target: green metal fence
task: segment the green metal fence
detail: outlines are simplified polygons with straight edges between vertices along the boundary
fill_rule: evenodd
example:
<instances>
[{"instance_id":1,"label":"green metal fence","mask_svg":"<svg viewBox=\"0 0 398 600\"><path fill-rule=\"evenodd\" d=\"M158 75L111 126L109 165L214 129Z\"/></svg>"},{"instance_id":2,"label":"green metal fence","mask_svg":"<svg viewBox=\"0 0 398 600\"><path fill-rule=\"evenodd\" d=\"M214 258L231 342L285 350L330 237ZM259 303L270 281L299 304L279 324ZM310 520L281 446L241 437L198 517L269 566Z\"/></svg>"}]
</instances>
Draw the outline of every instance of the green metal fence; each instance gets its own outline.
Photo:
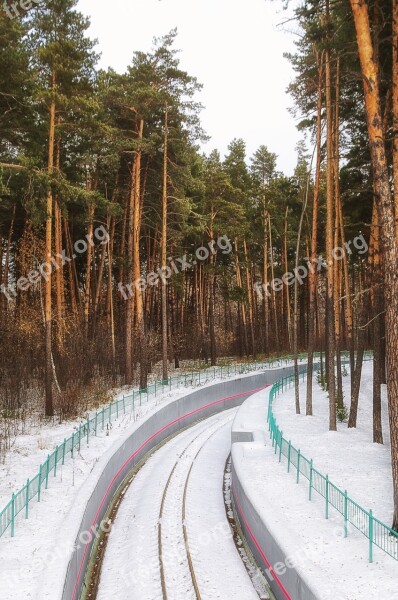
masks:
<instances>
[{"instance_id":1,"label":"green metal fence","mask_svg":"<svg viewBox=\"0 0 398 600\"><path fill-rule=\"evenodd\" d=\"M290 354L283 357L268 361L259 361L227 365L223 367L213 367L187 373L182 373L170 378L166 381L156 381L144 389L138 389L129 394L97 411L93 416L82 422L69 438L65 439L63 443L57 446L44 463L40 465L38 473L24 485L22 489L15 493L7 505L0 513L0 538L9 528L13 537L15 533L16 517L21 513L28 519L30 503L35 498L39 503L43 490L47 489L51 481L50 477L56 477L58 465L64 465L66 460L73 458L75 453L80 451L82 442L89 442L90 436L97 436L98 431L104 431L113 420L128 412L135 414L135 410L150 399L174 388L203 385L208 382L218 378L222 379L272 367L282 366L289 363L293 358ZM299 355L299 359L306 359L306 354Z\"/></svg>"},{"instance_id":2,"label":"green metal fence","mask_svg":"<svg viewBox=\"0 0 398 600\"><path fill-rule=\"evenodd\" d=\"M284 456L287 460L287 472L294 472L298 484L302 475L308 482L308 496L311 501L314 491L325 499L325 518L329 519L329 511L331 507L343 516L344 522L344 534L347 538L349 524L362 533L369 541L369 561L373 562L373 549L375 545L393 558L398 561L398 532L393 530L375 517L371 510L365 510L350 497L345 489L344 492L331 482L328 476L321 473L314 467L313 462L304 456L301 451L293 446L290 440L286 440L275 419L272 408L275 397L294 384L294 375L279 380L273 385L270 392L268 410L268 420L270 435L275 454L279 456L279 463ZM306 374L306 369L300 375L304 381ZM373 357L368 353L364 360L369 360Z\"/></svg>"}]
</instances>

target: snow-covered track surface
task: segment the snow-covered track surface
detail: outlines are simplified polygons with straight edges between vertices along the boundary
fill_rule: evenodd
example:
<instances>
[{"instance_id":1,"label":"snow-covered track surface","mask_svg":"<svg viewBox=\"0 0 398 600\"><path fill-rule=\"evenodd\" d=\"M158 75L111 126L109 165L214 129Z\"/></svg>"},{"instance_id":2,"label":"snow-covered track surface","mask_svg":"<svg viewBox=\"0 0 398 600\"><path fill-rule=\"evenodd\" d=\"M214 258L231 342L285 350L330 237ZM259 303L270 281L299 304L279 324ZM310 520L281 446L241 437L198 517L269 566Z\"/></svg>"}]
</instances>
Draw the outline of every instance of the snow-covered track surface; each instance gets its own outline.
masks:
<instances>
[{"instance_id":1,"label":"snow-covered track surface","mask_svg":"<svg viewBox=\"0 0 398 600\"><path fill-rule=\"evenodd\" d=\"M258 596L238 553L226 515L223 494L223 477L226 460L230 451L230 429L236 408L203 421L178 435L157 451L138 472L123 497L108 540L98 588L97 600L137 600L217 600L258 600Z\"/></svg>"}]
</instances>

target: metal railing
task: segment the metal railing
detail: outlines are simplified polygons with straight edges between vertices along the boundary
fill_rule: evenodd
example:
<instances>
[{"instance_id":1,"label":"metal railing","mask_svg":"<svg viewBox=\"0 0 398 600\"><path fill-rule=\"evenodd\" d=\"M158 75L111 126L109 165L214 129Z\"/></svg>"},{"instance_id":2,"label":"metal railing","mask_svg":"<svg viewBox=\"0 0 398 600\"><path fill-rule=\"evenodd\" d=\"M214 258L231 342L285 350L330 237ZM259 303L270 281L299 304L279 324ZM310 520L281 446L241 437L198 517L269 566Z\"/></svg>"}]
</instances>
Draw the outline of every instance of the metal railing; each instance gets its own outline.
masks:
<instances>
[{"instance_id":1,"label":"metal railing","mask_svg":"<svg viewBox=\"0 0 398 600\"><path fill-rule=\"evenodd\" d=\"M228 365L221 367L213 367L187 373L182 373L170 378L166 381L156 381L144 389L138 389L95 412L95 414L80 424L70 437L66 439L59 445L55 449L39 467L37 474L24 485L20 490L13 494L9 502L0 513L0 538L10 528L11 536L15 535L16 518L22 512L27 520L29 516L30 503L35 499L40 502L43 491L47 489L51 481L50 477L56 477L58 467L65 464L66 460L74 457L75 453L80 451L82 441L89 441L90 436L97 436L98 431L104 431L114 420L130 411L135 414L135 410L150 399L173 388L199 386L218 378L222 379L236 376L268 368L282 366L289 363L294 358L290 355L272 360L248 362ZM298 357L304 360L307 355L303 354Z\"/></svg>"},{"instance_id":2,"label":"metal railing","mask_svg":"<svg viewBox=\"0 0 398 600\"><path fill-rule=\"evenodd\" d=\"M344 536L347 537L349 532L349 524L353 526L369 540L369 562L373 562L373 550L375 545L394 559L398 561L398 533L376 518L371 510L365 510L348 495L347 491L343 491L330 481L328 475L324 475L314 467L313 461L305 457L300 450L295 448L290 441L285 439L275 419L272 408L275 397L294 384L294 375L283 378L275 383L270 390L268 410L268 423L275 454L281 463L283 457L287 458L287 471L295 473L297 484L302 476L308 480L308 498L312 501L313 491L325 499L325 518L329 519L329 511L331 507L343 516L344 522ZM306 369L299 374L304 381L306 375ZM370 361L373 356L369 353L363 358Z\"/></svg>"}]
</instances>

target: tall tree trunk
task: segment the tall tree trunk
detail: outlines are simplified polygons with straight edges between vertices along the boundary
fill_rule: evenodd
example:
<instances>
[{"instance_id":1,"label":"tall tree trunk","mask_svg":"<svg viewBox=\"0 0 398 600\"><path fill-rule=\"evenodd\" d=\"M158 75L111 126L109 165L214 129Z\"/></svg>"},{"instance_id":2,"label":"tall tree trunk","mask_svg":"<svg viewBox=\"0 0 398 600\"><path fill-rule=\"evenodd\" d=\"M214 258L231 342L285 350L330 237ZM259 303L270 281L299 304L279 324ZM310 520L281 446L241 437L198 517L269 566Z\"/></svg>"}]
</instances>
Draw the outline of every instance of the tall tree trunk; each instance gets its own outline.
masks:
<instances>
[{"instance_id":1,"label":"tall tree trunk","mask_svg":"<svg viewBox=\"0 0 398 600\"><path fill-rule=\"evenodd\" d=\"M88 328L90 313L91 284L91 274L92 256L93 256L91 243L93 236L94 204L90 201L88 209L88 217L87 236L88 240L86 255L86 271L85 290L84 319L86 331L88 333ZM92 185L90 173L88 171L87 174L86 189L89 193L92 189Z\"/></svg>"},{"instance_id":2,"label":"tall tree trunk","mask_svg":"<svg viewBox=\"0 0 398 600\"><path fill-rule=\"evenodd\" d=\"M374 182L381 229L381 239L383 250L383 262L386 267L383 272L384 287L386 304L387 366L387 379L391 441L392 469L394 493L394 508L393 529L398 530L398 344L398 281L394 266L398 264L398 250L396 230L394 204L392 200L390 186L382 119L379 85L378 80L378 67L373 58L373 51L367 3L363 1L359 3L355 0L350 0L355 24L360 61L364 83L365 103Z\"/></svg>"},{"instance_id":3,"label":"tall tree trunk","mask_svg":"<svg viewBox=\"0 0 398 600\"><path fill-rule=\"evenodd\" d=\"M298 351L298 335L299 313L299 292L298 287L299 283L297 277L295 277L294 284L294 299L293 322L293 343L294 365L295 387L295 400L296 414L300 414L301 410L300 406L299 389ZM295 268L297 273L299 263L302 229L308 201L310 180L310 172L307 179L307 184L303 200L303 203L300 218L297 239L295 253Z\"/></svg>"},{"instance_id":4,"label":"tall tree trunk","mask_svg":"<svg viewBox=\"0 0 398 600\"><path fill-rule=\"evenodd\" d=\"M249 317L251 354L255 359L255 343L254 326L253 307L251 285L251 281L249 265L249 260L246 240L245 238L243 243L244 247L245 267L246 279L246 283L248 298Z\"/></svg>"},{"instance_id":5,"label":"tall tree trunk","mask_svg":"<svg viewBox=\"0 0 398 600\"><path fill-rule=\"evenodd\" d=\"M164 135L163 179L162 211L161 266L164 274L166 272L167 260L167 210L168 195L167 188L168 166L168 108L166 105L165 110ZM161 282L162 321L162 376L164 381L168 381L168 338L167 305L167 279L164 277Z\"/></svg>"},{"instance_id":6,"label":"tall tree trunk","mask_svg":"<svg viewBox=\"0 0 398 600\"><path fill-rule=\"evenodd\" d=\"M286 303L287 326L288 334L288 342L289 352L291 352L293 347L292 338L291 316L290 295L290 287L287 285L285 285ZM284 225L284 267L285 273L289 273L288 265L287 244L288 222L288 206L286 206Z\"/></svg>"},{"instance_id":7,"label":"tall tree trunk","mask_svg":"<svg viewBox=\"0 0 398 600\"><path fill-rule=\"evenodd\" d=\"M116 355L115 332L114 313L113 290L113 279L112 275L113 259L114 238L115 232L115 217L111 217L110 221L111 223L109 232L108 247L108 316L112 353L112 358L113 374L115 377L116 371Z\"/></svg>"},{"instance_id":8,"label":"tall tree trunk","mask_svg":"<svg viewBox=\"0 0 398 600\"><path fill-rule=\"evenodd\" d=\"M55 197L54 210L55 249L56 255L56 297L57 319L57 330L58 346L61 353L63 348L64 330L64 277L62 259L62 217L59 202L58 192ZM60 172L60 159L61 147L60 140L58 137L56 144L56 170ZM57 120L57 127L60 123L60 118L58 115Z\"/></svg>"},{"instance_id":9,"label":"tall tree trunk","mask_svg":"<svg viewBox=\"0 0 398 600\"><path fill-rule=\"evenodd\" d=\"M139 118L138 129L138 135L139 145L136 156L136 173L134 185L133 220L133 281L140 281L141 277L140 243L141 223L141 170L142 144L144 125L144 121ZM135 302L137 322L136 321L138 344L140 351L140 387L145 390L147 386L147 344L145 328L143 301L143 295L140 284L135 287Z\"/></svg>"},{"instance_id":10,"label":"tall tree trunk","mask_svg":"<svg viewBox=\"0 0 398 600\"><path fill-rule=\"evenodd\" d=\"M52 417L54 413L52 384L53 378L52 351L52 278L51 274L52 242L53 197L51 183L51 181L48 186L46 209L46 230L45 253L47 268L45 284L45 388L45 413L47 417ZM56 110L55 97L56 89L56 77L54 71L52 77L51 88L52 96L50 105L49 124L48 153L48 174L51 179L53 173L54 163L55 124Z\"/></svg>"},{"instance_id":11,"label":"tall tree trunk","mask_svg":"<svg viewBox=\"0 0 398 600\"><path fill-rule=\"evenodd\" d=\"M329 401L329 428L332 432L337 430L336 415L335 380L335 369L334 365L335 353L334 301L334 272L333 268L334 214L334 189L333 166L333 129L332 94L331 53L329 48L325 51L326 71L326 110L327 132L327 195L326 252L327 274L327 288L326 292L327 302L327 319L326 324L327 330L326 334L327 340L327 377ZM327 0L327 20L329 23L329 1Z\"/></svg>"},{"instance_id":12,"label":"tall tree trunk","mask_svg":"<svg viewBox=\"0 0 398 600\"><path fill-rule=\"evenodd\" d=\"M5 256L4 269L2 278L0 282L7 288L9 279L9 267L11 252L12 237L13 237L15 219L16 211L16 204L14 204L11 221L8 233L7 239L7 243ZM6 311L7 303L7 299L5 295L0 298L0 305L4 300L4 308Z\"/></svg>"},{"instance_id":13,"label":"tall tree trunk","mask_svg":"<svg viewBox=\"0 0 398 600\"><path fill-rule=\"evenodd\" d=\"M269 351L269 307L268 284L268 213L266 208L264 204L263 224L264 230L263 253L263 283L264 287L263 302L264 328L264 351L266 355Z\"/></svg>"},{"instance_id":14,"label":"tall tree trunk","mask_svg":"<svg viewBox=\"0 0 398 600\"><path fill-rule=\"evenodd\" d=\"M275 350L279 350L279 334L278 319L277 310L276 293L273 286L271 286L271 293L272 301L274 316L275 340L276 345ZM269 240L270 244L270 249L271 271L271 278L273 282L275 278L274 275L274 253L272 240L272 236L271 221L270 214L268 213Z\"/></svg>"},{"instance_id":15,"label":"tall tree trunk","mask_svg":"<svg viewBox=\"0 0 398 600\"><path fill-rule=\"evenodd\" d=\"M396 236L398 239L398 0L392 0L392 54L393 52L392 63L393 89L392 95L393 117L393 170L394 192L394 201L396 225Z\"/></svg>"},{"instance_id":16,"label":"tall tree trunk","mask_svg":"<svg viewBox=\"0 0 398 600\"><path fill-rule=\"evenodd\" d=\"M316 165L314 191L312 222L311 247L311 254L310 259L312 267L309 273L309 306L308 321L309 325L308 332L308 356L307 379L306 414L312 416L313 412L312 392L313 390L313 356L315 348L316 332L316 300L317 278L317 262L318 228L319 197L320 185L321 163L322 115L322 99L324 59L324 52L323 50L319 59L318 57L318 86L317 109L316 146Z\"/></svg>"},{"instance_id":17,"label":"tall tree trunk","mask_svg":"<svg viewBox=\"0 0 398 600\"><path fill-rule=\"evenodd\" d=\"M382 356L381 341L381 313L383 305L382 294L382 270L380 250L380 235L377 211L375 211L376 217L376 223L374 229L373 279L372 296L373 330L373 425L373 442L383 444L382 421L381 394L381 378L382 374L381 365Z\"/></svg>"},{"instance_id":18,"label":"tall tree trunk","mask_svg":"<svg viewBox=\"0 0 398 600\"><path fill-rule=\"evenodd\" d=\"M241 315L243 335L244 347L244 351L247 356L249 355L248 341L247 332L247 326L246 313L245 306L243 301L239 300L238 303L238 310ZM236 271L237 285L243 292L243 287L240 266L238 254L238 243L236 238L235 240L235 263Z\"/></svg>"},{"instance_id":19,"label":"tall tree trunk","mask_svg":"<svg viewBox=\"0 0 398 600\"><path fill-rule=\"evenodd\" d=\"M69 261L68 264L69 289L71 305L73 314L75 317L78 312L77 304L79 299L78 293L77 280L75 275L75 271L76 267L74 261ZM72 244L68 221L64 217L63 222L64 236L66 243L67 251L70 258L73 253Z\"/></svg>"}]
</instances>

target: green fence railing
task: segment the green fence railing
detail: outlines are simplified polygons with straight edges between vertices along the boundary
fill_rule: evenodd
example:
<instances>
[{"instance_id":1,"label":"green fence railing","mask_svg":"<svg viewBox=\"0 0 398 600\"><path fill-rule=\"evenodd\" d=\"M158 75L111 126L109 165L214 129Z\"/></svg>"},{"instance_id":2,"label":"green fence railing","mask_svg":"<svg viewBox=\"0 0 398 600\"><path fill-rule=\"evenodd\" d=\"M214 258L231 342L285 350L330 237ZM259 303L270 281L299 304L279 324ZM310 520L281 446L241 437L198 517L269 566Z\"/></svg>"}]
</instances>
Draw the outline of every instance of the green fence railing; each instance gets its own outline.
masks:
<instances>
[{"instance_id":1,"label":"green fence railing","mask_svg":"<svg viewBox=\"0 0 398 600\"><path fill-rule=\"evenodd\" d=\"M173 388L199 386L218 378L223 379L259 370L285 365L293 360L293 355L287 355L273 360L248 362L228 365L221 367L212 367L196 371L182 373L170 378L166 381L156 381L144 389L138 389L104 407L79 425L69 438L65 439L47 458L45 462L40 465L38 472L32 479L28 479L25 485L15 493L0 514L0 538L10 528L11 536L14 536L16 517L22 513L28 519L31 500L36 499L40 502L43 490L47 489L51 481L50 477L56 477L58 465L64 465L66 460L74 457L75 453L79 451L84 440L89 441L90 436L97 436L98 431L103 431L115 419L128 412L132 413L144 403L164 392ZM299 360L306 359L306 354L300 354Z\"/></svg>"},{"instance_id":2,"label":"green fence railing","mask_svg":"<svg viewBox=\"0 0 398 600\"><path fill-rule=\"evenodd\" d=\"M394 559L398 561L398 533L376 518L371 510L365 510L349 496L346 490L344 492L331 482L328 476L323 474L314 467L313 461L304 456L301 451L293 446L290 440L285 439L277 423L272 409L275 397L294 384L294 375L282 379L275 383L270 390L268 410L268 420L270 435L275 453L279 458L279 463L284 456L287 460L287 472L294 472L298 484L302 475L308 482L308 497L311 501L314 491L325 499L325 518L329 519L329 511L331 507L343 516L344 522L344 536L348 536L349 523L365 536L369 541L369 562L373 562L373 550L375 545ZM306 374L306 369L300 375L304 381ZM364 360L369 360L373 357L368 353Z\"/></svg>"}]
</instances>

